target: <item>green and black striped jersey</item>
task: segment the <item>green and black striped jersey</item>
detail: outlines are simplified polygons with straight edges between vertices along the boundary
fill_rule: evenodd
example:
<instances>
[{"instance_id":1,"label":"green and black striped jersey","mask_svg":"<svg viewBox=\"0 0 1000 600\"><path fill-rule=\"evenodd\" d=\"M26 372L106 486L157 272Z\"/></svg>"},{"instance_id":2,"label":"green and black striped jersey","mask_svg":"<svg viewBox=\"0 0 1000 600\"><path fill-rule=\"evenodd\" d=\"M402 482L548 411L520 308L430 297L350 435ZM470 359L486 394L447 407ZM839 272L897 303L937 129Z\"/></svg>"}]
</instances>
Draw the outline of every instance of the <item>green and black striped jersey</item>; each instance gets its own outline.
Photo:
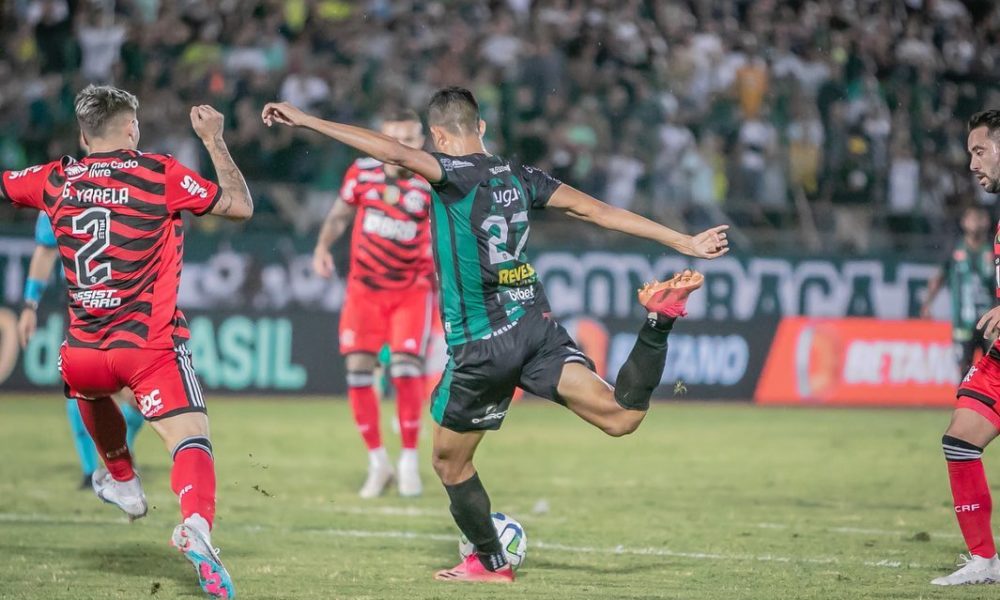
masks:
<instances>
[{"instance_id":1,"label":"green and black striped jersey","mask_svg":"<svg viewBox=\"0 0 1000 600\"><path fill-rule=\"evenodd\" d=\"M433 153L442 167L443 179L432 185L432 243L440 284L441 304L446 340L449 346L457 346L473 340L486 339L506 330L532 306L548 311L548 304L537 275L525 253L530 230L529 210L544 208L551 196L561 183L544 172L501 157L482 154L455 156Z\"/></svg>"}]
</instances>

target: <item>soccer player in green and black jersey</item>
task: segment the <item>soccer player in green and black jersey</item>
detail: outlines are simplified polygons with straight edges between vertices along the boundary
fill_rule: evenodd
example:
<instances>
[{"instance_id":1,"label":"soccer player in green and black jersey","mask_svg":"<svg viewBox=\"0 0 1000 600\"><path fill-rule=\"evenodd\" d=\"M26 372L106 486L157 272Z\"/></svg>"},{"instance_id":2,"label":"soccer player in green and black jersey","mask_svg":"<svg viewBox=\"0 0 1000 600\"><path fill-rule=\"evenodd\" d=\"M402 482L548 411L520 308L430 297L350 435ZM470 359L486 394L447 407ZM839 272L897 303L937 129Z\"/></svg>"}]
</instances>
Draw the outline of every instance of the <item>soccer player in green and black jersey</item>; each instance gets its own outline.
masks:
<instances>
[{"instance_id":1,"label":"soccer player in green and black jersey","mask_svg":"<svg viewBox=\"0 0 1000 600\"><path fill-rule=\"evenodd\" d=\"M976 350L986 351L986 344L982 330L976 327L979 318L994 305L994 257L993 248L989 242L990 215L985 207L974 205L964 209L960 223L963 235L953 248L944 262L941 271L929 284L926 300L921 311L921 317L928 318L931 304L946 281L951 294L953 340L956 350L956 358L962 375L968 372L974 362Z\"/></svg>"},{"instance_id":2,"label":"soccer player in green and black jersey","mask_svg":"<svg viewBox=\"0 0 1000 600\"><path fill-rule=\"evenodd\" d=\"M682 316L688 295L703 283L702 275L688 270L666 282L647 284L638 295L649 316L613 388L593 372L593 364L577 347L566 331L550 317L548 301L525 252L530 228L529 213L532 209L553 208L601 227L656 241L692 257L715 258L729 251L724 225L693 236L684 235L627 211L611 207L550 177L545 172L487 152L482 141L485 129L475 97L462 87L438 90L429 103L427 119L437 153L410 148L393 139L370 130L320 120L286 103L267 104L261 116L267 125L279 124L310 128L388 164L399 165L426 178L432 185L432 238L441 295L442 314L450 360L432 398L431 409L435 420L433 465L448 493L455 522L477 550L457 567L436 573L437 580L513 582L514 574L506 560L490 517L490 501L471 461L485 431L500 428L516 386L562 405L611 436L633 433L645 416L653 390L659 385L666 357L668 336L675 318Z\"/></svg>"}]
</instances>

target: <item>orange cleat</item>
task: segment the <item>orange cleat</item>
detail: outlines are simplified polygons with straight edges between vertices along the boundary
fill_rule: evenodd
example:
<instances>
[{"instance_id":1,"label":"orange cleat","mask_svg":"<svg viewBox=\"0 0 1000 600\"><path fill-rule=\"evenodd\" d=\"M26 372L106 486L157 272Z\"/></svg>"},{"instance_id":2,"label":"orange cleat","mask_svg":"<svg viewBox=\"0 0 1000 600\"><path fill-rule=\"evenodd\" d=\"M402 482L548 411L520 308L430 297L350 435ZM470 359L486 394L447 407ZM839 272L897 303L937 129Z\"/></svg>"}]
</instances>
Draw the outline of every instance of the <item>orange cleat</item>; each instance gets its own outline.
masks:
<instances>
[{"instance_id":1,"label":"orange cleat","mask_svg":"<svg viewBox=\"0 0 1000 600\"><path fill-rule=\"evenodd\" d=\"M497 571L491 571L485 568L476 553L472 553L461 563L452 569L442 570L435 573L434 579L440 581L450 581L455 582L459 581L501 583L513 583L515 579L514 571L509 563Z\"/></svg>"},{"instance_id":2,"label":"orange cleat","mask_svg":"<svg viewBox=\"0 0 1000 600\"><path fill-rule=\"evenodd\" d=\"M686 268L683 272L664 282L657 282L647 283L638 292L638 298L641 305L651 312L664 317L671 318L686 316L685 306L689 295L704 284L704 275Z\"/></svg>"}]
</instances>

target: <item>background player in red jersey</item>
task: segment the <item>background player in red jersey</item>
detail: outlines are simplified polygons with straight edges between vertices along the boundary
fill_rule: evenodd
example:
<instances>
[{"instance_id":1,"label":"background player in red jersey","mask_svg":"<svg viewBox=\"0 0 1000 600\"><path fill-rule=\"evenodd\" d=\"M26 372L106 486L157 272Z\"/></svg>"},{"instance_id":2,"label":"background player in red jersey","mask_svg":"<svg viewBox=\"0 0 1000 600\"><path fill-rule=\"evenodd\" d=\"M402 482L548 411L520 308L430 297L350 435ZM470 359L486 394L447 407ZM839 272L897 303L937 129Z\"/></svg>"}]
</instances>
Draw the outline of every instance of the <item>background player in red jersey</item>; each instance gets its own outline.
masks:
<instances>
[{"instance_id":1,"label":"background player in red jersey","mask_svg":"<svg viewBox=\"0 0 1000 600\"><path fill-rule=\"evenodd\" d=\"M179 498L183 522L175 528L171 541L195 566L202 588L213 597L233 598L233 584L210 541L215 509L215 474L205 403L185 343L189 334L183 314L176 308L183 249L182 211L248 219L254 210L249 191L223 140L223 116L208 105L191 108L191 124L210 154L221 184L207 181L169 156L139 152L138 100L132 94L110 87L87 86L77 97L75 107L83 145L90 153L79 161L70 157L17 172L3 172L0 181L0 199L45 212L51 219L67 282L70 325L61 352L61 368L68 398L76 398L84 421L108 470L94 474L94 490L103 501L117 505L132 519L143 517L148 506L127 445L125 421L110 395L128 386L136 395L140 409L172 454L171 486Z\"/></svg>"},{"instance_id":2,"label":"background player in red jersey","mask_svg":"<svg viewBox=\"0 0 1000 600\"><path fill-rule=\"evenodd\" d=\"M378 401L373 387L378 349L388 342L393 353L388 367L397 398L397 413L403 446L398 467L399 494L412 497L422 493L417 448L424 391L424 364L434 309L433 272L429 227L430 187L426 180L405 169L369 158L356 160L345 175L340 194L321 228L313 259L314 270L323 277L333 276L333 260L329 248L354 220L346 297L340 320L340 349L346 360L348 394L355 421L369 451L368 476L359 493L363 499L379 496L395 474L381 439ZM423 148L425 140L420 119L412 110L385 115L380 132L410 147Z\"/></svg>"},{"instance_id":3,"label":"background player in red jersey","mask_svg":"<svg viewBox=\"0 0 1000 600\"><path fill-rule=\"evenodd\" d=\"M958 400L949 425L942 439L957 520L970 554L956 572L931 581L935 585L952 585L1000 582L1000 565L991 528L992 499L981 459L983 450L1000 432L1000 347L995 341L988 352L968 371L957 391ZM990 110L974 114L969 123L968 150L971 154L970 169L982 187L989 193L1000 193L1000 110ZM994 340L1000 330L1000 305L982 315L976 327L982 330L984 338ZM994 248L997 277L997 297L1000 298L1000 228L998 228Z\"/></svg>"}]
</instances>

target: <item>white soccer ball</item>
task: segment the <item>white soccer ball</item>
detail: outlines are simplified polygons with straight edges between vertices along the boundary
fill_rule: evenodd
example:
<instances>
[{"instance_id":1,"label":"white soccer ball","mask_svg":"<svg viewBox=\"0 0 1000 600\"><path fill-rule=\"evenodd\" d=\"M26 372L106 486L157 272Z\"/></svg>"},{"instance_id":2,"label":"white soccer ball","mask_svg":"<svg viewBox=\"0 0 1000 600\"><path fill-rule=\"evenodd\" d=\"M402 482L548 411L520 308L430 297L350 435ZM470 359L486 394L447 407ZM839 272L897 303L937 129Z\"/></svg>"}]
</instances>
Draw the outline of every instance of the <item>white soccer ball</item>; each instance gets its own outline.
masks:
<instances>
[{"instance_id":1,"label":"white soccer ball","mask_svg":"<svg viewBox=\"0 0 1000 600\"><path fill-rule=\"evenodd\" d=\"M494 512L491 516L506 558L508 562L515 571L522 565L526 557L527 545L527 539L523 527L514 519L500 512ZM463 533L459 541L459 549L460 555L463 560L476 551L474 546Z\"/></svg>"}]
</instances>

